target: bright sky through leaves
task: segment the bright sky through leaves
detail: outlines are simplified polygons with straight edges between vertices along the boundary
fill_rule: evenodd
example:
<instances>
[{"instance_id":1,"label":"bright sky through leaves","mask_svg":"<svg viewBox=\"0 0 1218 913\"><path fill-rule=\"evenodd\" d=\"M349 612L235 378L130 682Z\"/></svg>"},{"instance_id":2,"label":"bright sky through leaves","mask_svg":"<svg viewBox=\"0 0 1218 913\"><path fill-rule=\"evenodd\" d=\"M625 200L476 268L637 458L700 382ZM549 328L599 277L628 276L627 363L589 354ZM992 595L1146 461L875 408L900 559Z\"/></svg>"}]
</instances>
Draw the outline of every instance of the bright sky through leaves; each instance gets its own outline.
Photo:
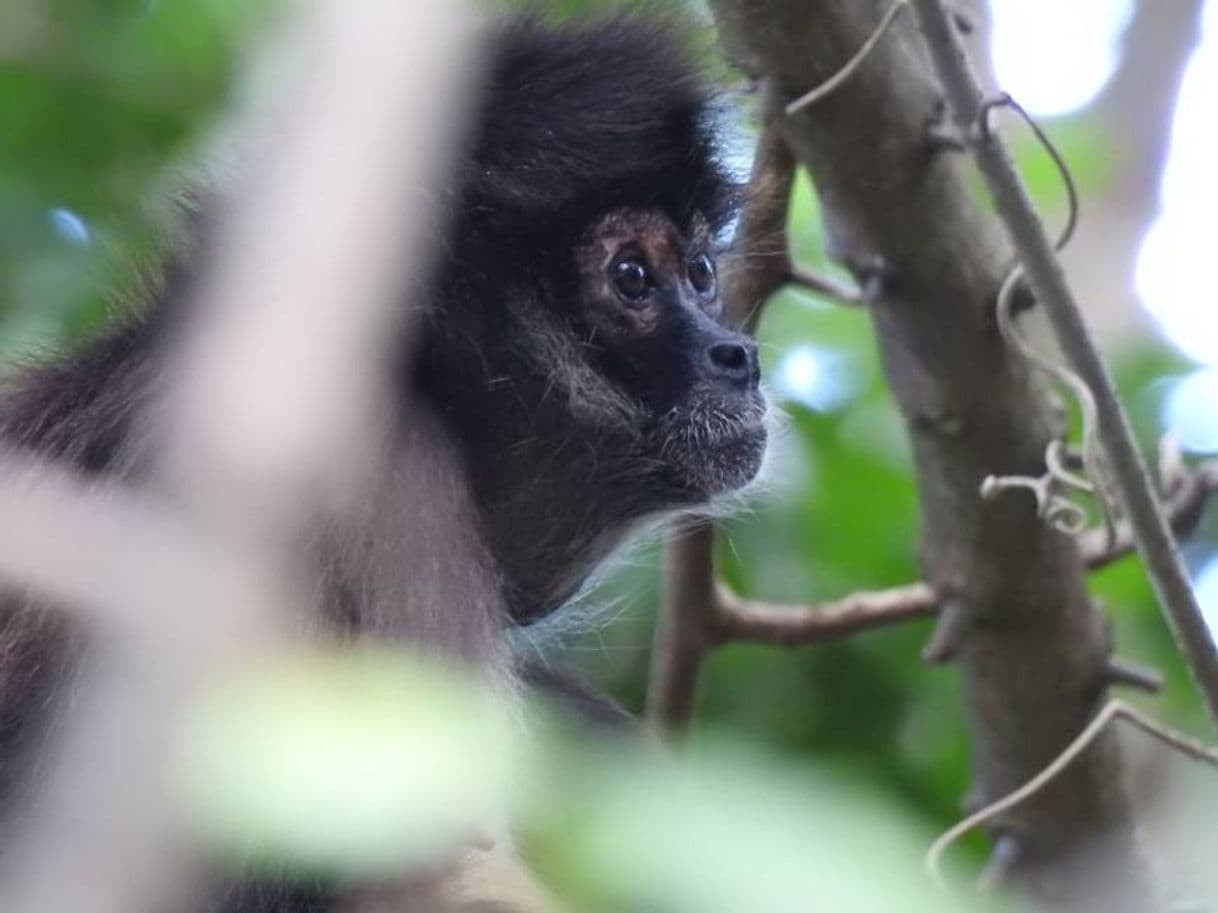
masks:
<instances>
[{"instance_id":1,"label":"bright sky through leaves","mask_svg":"<svg viewBox=\"0 0 1218 913\"><path fill-rule=\"evenodd\" d=\"M1190 61L1179 98L1172 129L1171 150L1163 178L1163 212L1150 229L1138 260L1137 289L1142 301L1172 342L1185 354L1203 365L1218 366L1218 314L1208 280L1198 265L1209 262L1213 216L1218 207L1218 120L1215 116L1214 90L1218 83L1218 1L1207 2L1202 43ZM994 27L993 56L999 82L1035 115L1047 116L1067 114L1088 105L1101 90L1119 62L1121 34L1131 15L1131 0L1074 0L1065 4L1050 0L993 0Z\"/></svg>"},{"instance_id":2,"label":"bright sky through leaves","mask_svg":"<svg viewBox=\"0 0 1218 913\"><path fill-rule=\"evenodd\" d=\"M1162 209L1143 246L1137 267L1137 289L1144 304L1159 322L1164 332L1184 353L1201 364L1218 367L1218 308L1207 268L1213 251L1213 214L1218 208L1218 122L1213 91L1218 84L1218 4L1212 0L1206 6L1202 42L1188 65L1173 121L1171 150L1162 181ZM1218 422L1218 401L1213 411Z\"/></svg>"},{"instance_id":3,"label":"bright sky through leaves","mask_svg":"<svg viewBox=\"0 0 1218 913\"><path fill-rule=\"evenodd\" d=\"M1034 114L1048 116L1065 114L1087 105L1101 90L1114 71L1119 58L1119 41L1132 10L1132 0L1073 0L1063 3L1058 0L991 0L993 19L993 60L1000 84Z\"/></svg>"}]
</instances>

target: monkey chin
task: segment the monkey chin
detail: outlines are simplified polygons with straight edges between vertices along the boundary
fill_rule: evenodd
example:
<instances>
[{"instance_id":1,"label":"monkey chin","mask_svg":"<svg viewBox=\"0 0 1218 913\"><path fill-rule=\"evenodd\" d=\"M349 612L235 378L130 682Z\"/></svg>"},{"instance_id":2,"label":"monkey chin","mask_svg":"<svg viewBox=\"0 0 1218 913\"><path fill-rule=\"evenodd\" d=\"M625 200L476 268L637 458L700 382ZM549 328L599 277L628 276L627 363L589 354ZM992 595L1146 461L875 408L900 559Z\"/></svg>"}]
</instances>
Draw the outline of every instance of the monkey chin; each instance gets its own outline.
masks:
<instances>
[{"instance_id":1,"label":"monkey chin","mask_svg":"<svg viewBox=\"0 0 1218 913\"><path fill-rule=\"evenodd\" d=\"M702 502L737 491L753 481L762 466L768 439L765 399L759 394L729 399L709 398L669 413L661 425L661 457L686 501Z\"/></svg>"},{"instance_id":2,"label":"monkey chin","mask_svg":"<svg viewBox=\"0 0 1218 913\"><path fill-rule=\"evenodd\" d=\"M767 432L763 426L755 426L742 431L739 435L726 440L711 442L705 445L697 457L685 466L686 476L698 493L708 499L734 492L746 486L756 478L764 459L767 441Z\"/></svg>"}]
</instances>

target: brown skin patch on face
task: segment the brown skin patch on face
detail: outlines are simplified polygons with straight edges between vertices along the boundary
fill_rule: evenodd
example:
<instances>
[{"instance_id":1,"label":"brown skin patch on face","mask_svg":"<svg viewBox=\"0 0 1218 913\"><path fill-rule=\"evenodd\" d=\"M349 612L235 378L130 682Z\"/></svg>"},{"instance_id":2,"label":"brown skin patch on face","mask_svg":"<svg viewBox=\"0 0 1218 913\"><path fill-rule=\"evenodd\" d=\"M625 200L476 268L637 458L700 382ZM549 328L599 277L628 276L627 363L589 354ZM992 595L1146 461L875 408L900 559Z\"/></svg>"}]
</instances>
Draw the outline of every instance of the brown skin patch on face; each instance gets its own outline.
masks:
<instances>
[{"instance_id":1,"label":"brown skin patch on face","mask_svg":"<svg viewBox=\"0 0 1218 913\"><path fill-rule=\"evenodd\" d=\"M608 213L591 225L573 247L580 290L571 307L578 315L585 357L597 372L643 408L639 453L673 498L697 500L738 488L755 476L765 450L765 399L758 386L756 346L737 330L723 326L706 221L697 219L687 235L662 212L622 208ZM724 348L738 356L735 368L713 354Z\"/></svg>"},{"instance_id":2,"label":"brown skin patch on face","mask_svg":"<svg viewBox=\"0 0 1218 913\"><path fill-rule=\"evenodd\" d=\"M685 238L678 227L663 213L649 210L619 209L610 212L591 226L576 247L576 259L585 307L584 316L595 336L603 334L620 339L645 336L655 331L665 306L671 306L672 292L680 292L679 297L691 300L697 299L704 310L712 316L718 316L720 307L717 297L699 296L690 284L689 265L691 258L709 252L709 228L705 219L696 216L690 237ZM625 296L614 283L612 272L614 265L624 261L637 262L646 270L654 292L636 301Z\"/></svg>"}]
</instances>

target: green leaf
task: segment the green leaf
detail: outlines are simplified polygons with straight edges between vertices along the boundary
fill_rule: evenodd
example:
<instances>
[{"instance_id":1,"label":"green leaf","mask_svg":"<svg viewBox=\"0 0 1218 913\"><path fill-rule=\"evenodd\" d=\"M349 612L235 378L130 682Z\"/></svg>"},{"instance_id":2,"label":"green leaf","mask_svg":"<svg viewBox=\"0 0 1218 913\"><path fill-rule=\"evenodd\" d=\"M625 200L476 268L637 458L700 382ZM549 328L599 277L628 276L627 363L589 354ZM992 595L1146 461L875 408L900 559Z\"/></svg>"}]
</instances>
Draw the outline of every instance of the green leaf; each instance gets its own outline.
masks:
<instances>
[{"instance_id":1,"label":"green leaf","mask_svg":"<svg viewBox=\"0 0 1218 913\"><path fill-rule=\"evenodd\" d=\"M489 692L453 670L412 653L382 650L312 655L276 661L262 670L231 679L207 697L190 720L183 746L180 781L192 824L204 841L224 854L342 874L399 874L448 856L501 823L507 806L506 785L516 777L522 751L505 710Z\"/></svg>"}]
</instances>

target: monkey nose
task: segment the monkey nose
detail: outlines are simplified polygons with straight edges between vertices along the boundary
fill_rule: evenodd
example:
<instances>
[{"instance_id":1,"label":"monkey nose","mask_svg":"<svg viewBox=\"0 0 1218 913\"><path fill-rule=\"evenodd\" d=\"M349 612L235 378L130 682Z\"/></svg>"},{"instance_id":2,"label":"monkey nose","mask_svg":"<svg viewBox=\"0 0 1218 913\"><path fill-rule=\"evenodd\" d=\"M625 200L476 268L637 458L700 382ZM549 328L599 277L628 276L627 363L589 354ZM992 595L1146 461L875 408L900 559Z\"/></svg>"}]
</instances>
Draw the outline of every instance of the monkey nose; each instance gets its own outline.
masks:
<instances>
[{"instance_id":1,"label":"monkey nose","mask_svg":"<svg viewBox=\"0 0 1218 913\"><path fill-rule=\"evenodd\" d=\"M756 345L750 340L742 339L728 342L715 342L706 349L706 362L709 376L741 391L747 391L758 387L760 377L759 364Z\"/></svg>"}]
</instances>

